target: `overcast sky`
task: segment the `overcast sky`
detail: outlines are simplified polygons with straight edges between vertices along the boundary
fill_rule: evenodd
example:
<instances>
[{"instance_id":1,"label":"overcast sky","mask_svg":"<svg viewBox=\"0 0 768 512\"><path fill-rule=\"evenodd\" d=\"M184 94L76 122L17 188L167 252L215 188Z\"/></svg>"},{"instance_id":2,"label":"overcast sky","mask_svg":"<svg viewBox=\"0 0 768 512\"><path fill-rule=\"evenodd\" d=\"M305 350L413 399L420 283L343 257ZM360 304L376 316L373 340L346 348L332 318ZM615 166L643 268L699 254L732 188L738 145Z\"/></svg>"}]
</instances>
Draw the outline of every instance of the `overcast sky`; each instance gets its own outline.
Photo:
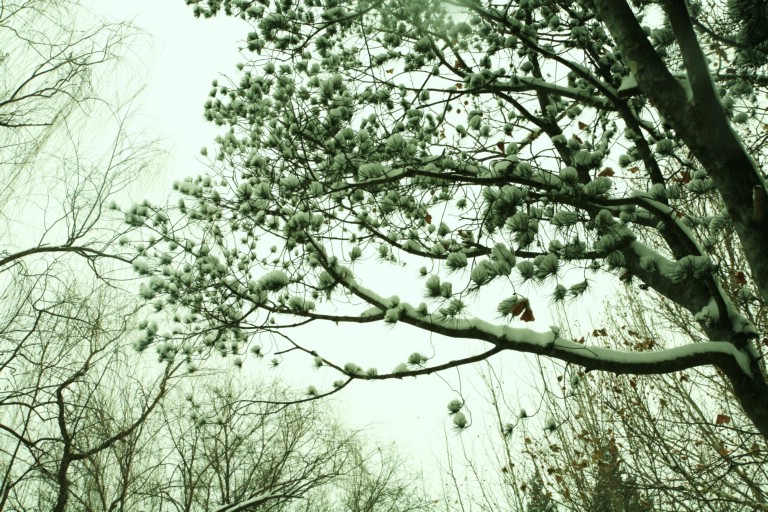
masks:
<instances>
[{"instance_id":1,"label":"overcast sky","mask_svg":"<svg viewBox=\"0 0 768 512\"><path fill-rule=\"evenodd\" d=\"M95 14L110 21L132 21L147 37L136 37L126 56L129 61L128 69L144 76L131 78L145 83L146 87L136 107L143 121L163 138L163 145L169 149L172 164L166 168L170 180L201 172L205 169L198 160L200 147L210 144L219 129L206 123L203 118L203 104L211 87L212 80L235 72L235 64L240 61L239 42L243 37L243 23L224 17L207 20L194 18L183 0L86 0Z\"/></svg>"},{"instance_id":2,"label":"overcast sky","mask_svg":"<svg viewBox=\"0 0 768 512\"><path fill-rule=\"evenodd\" d=\"M212 20L195 19L183 0L86 0L91 3L93 12L110 20L130 20L148 36L136 39L128 54L133 72L146 75L131 77L147 85L136 106L139 120L161 138L163 147L168 149L167 157L160 165L162 173L151 187L143 191L150 195L160 183L169 189L173 180L207 171L200 157L200 147L213 147L213 138L221 130L206 123L203 118L203 106L213 79L236 75L235 65L242 60L238 49L249 28L242 21L221 16ZM433 454L444 451L444 429L449 429L448 439L457 436L451 430L446 405L456 396L451 387L469 394L479 385L475 369L465 368L462 381L455 372L448 372L443 376L397 381L356 383L335 396L337 407L348 425L355 428L369 427L369 436L385 442L395 440L404 455L413 454L430 464ZM468 342L477 351L481 345L463 340L439 340L437 336L405 326L388 327L380 326L377 338L371 339L370 330L358 330L357 326L330 327L309 331L321 348L344 354L338 362L342 365L350 360L363 366L367 363L354 358L344 359L347 353L370 356L375 351L380 371L389 371L396 365L391 362L403 362L410 352L417 351L430 355L433 351L450 358L466 356ZM511 395L531 395L531 386L518 370L524 365L524 355L510 354L504 357L511 389L505 390ZM306 380L309 370L308 363L286 368L281 373L290 380ZM474 429L463 434L474 438L488 434L476 414ZM551 321L546 311L539 310L536 328L547 329ZM414 276L404 275L405 282L415 283ZM470 410L480 412L483 404L477 403ZM534 410L530 401L519 404ZM319 388L328 382L316 382Z\"/></svg>"},{"instance_id":3,"label":"overcast sky","mask_svg":"<svg viewBox=\"0 0 768 512\"><path fill-rule=\"evenodd\" d=\"M221 130L203 121L203 106L213 79L226 75L235 76L235 64L242 60L238 49L248 27L240 21L221 17L207 20L194 18L183 0L91 0L93 12L110 20L131 20L149 37L137 39L129 54L132 64L131 69L146 73L146 87L137 104L140 122L145 123L162 138L162 145L170 151L163 164L165 177L157 176L156 184L165 183L168 188L173 180L206 172L199 151L202 146L213 146L213 137ZM404 454L419 452L424 458L430 458L433 451L441 451L443 446L443 426L448 425L445 405L455 396L439 378L431 378L392 382L356 383L336 396L335 400L346 422L356 429L369 426L368 435L382 441L396 441ZM370 338L364 342L350 328L325 329L319 341L332 345L343 340L346 347L373 348ZM399 361L407 357L408 342L405 329L387 330L382 329L382 337L389 337L389 347L398 347ZM286 367L282 374L290 379L292 370L306 376L309 364L296 368ZM157 191L146 189L147 194Z\"/></svg>"}]
</instances>

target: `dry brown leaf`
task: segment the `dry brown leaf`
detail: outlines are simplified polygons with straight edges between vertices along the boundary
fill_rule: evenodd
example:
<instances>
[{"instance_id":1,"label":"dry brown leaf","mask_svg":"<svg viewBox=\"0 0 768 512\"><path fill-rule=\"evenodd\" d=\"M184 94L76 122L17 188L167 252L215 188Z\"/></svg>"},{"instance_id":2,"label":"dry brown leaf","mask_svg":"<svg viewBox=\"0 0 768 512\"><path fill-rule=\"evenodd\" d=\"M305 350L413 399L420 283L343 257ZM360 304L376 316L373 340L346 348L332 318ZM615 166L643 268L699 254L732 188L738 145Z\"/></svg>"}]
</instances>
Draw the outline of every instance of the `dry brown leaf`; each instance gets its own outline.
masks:
<instances>
[{"instance_id":1,"label":"dry brown leaf","mask_svg":"<svg viewBox=\"0 0 768 512\"><path fill-rule=\"evenodd\" d=\"M523 313L520 317L520 319L526 322L530 322L535 320L535 318L533 314L531 309L528 307L526 307Z\"/></svg>"},{"instance_id":2,"label":"dry brown leaf","mask_svg":"<svg viewBox=\"0 0 768 512\"><path fill-rule=\"evenodd\" d=\"M609 177L611 177L615 175L615 174L614 170L610 167L605 167L599 174L598 172L598 176Z\"/></svg>"},{"instance_id":3,"label":"dry brown leaf","mask_svg":"<svg viewBox=\"0 0 768 512\"><path fill-rule=\"evenodd\" d=\"M716 418L715 425L720 425L727 424L731 422L731 420L730 416L723 414L718 414Z\"/></svg>"}]
</instances>

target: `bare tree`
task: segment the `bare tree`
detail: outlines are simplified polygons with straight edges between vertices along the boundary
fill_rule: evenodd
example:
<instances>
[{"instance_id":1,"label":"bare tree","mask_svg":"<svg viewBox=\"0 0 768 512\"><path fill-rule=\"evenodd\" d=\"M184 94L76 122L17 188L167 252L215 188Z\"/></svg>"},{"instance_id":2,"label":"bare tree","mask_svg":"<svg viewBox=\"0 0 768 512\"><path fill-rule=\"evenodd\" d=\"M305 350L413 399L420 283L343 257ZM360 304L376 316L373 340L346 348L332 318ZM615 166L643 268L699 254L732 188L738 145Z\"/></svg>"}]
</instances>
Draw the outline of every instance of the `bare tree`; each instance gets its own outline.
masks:
<instances>
[{"instance_id":1,"label":"bare tree","mask_svg":"<svg viewBox=\"0 0 768 512\"><path fill-rule=\"evenodd\" d=\"M352 452L354 459L353 469L347 473L346 477L338 487L341 497L333 510L342 510L346 512L399 512L437 510L424 486L418 486L419 475L408 471L408 460L394 452L395 447L385 448L380 447L370 448L363 445L357 445Z\"/></svg>"},{"instance_id":2,"label":"bare tree","mask_svg":"<svg viewBox=\"0 0 768 512\"><path fill-rule=\"evenodd\" d=\"M16 358L3 371L5 387L0 395L0 443L3 447L3 477L0 486L0 508L8 507L22 510L42 506L52 510L65 511L69 502L87 504L90 484L82 478L84 472L78 465L92 466L98 457L133 437L167 391L173 367L147 369L144 378L125 378L141 358L125 354L126 338L131 334L129 304L118 300L114 291L94 283L95 291L85 296L74 287L86 284L82 282L57 291L46 308L40 307L35 329L21 342L16 343ZM109 397L122 395L132 397L116 415L114 407L105 407Z\"/></svg>"},{"instance_id":3,"label":"bare tree","mask_svg":"<svg viewBox=\"0 0 768 512\"><path fill-rule=\"evenodd\" d=\"M560 368L558 372L562 383L548 402L547 409L560 420L557 431L542 439L541 430L535 436L542 465L559 468L560 480L551 482L559 494L567 490L584 501L590 494L590 489L578 486L576 469L591 467L605 459L595 458L595 454L607 451L599 445L607 439L616 456L613 465L629 477L629 485L643 496L646 503L659 510L760 510L767 507L762 490L768 477L764 470L766 451L762 439L750 429L750 422L739 408L729 404L730 384L721 372L709 369L690 370L677 375L647 377L596 375ZM666 304L637 304L638 298L627 298L628 303L616 312L616 321L606 329L603 344L615 344L644 352L661 349L673 340L687 335L690 326L681 322L679 312L664 309Z\"/></svg>"},{"instance_id":4,"label":"bare tree","mask_svg":"<svg viewBox=\"0 0 768 512\"><path fill-rule=\"evenodd\" d=\"M143 450L154 454L154 460L136 461L132 469L133 473L148 476L133 483L127 493L135 504L157 503L166 508L181 511L232 511L249 510L298 511L302 510L397 511L426 510L427 500L418 494L417 479L407 480L405 468L388 450L369 450L362 442L358 433L346 431L332 416L330 408L318 403L294 404L285 388L276 383L268 384L253 378L225 376L218 372L190 376L161 405L163 413L144 425L141 444L148 444Z\"/></svg>"},{"instance_id":5,"label":"bare tree","mask_svg":"<svg viewBox=\"0 0 768 512\"><path fill-rule=\"evenodd\" d=\"M76 0L19 0L0 3L0 172L3 176L0 260L0 375L1 445L0 508L17 510L46 509L63 511L74 501L84 507L82 468L135 435L165 392L174 367L167 365L148 370L143 379L117 379L131 364L125 351L137 306L117 289L132 260L124 256L117 239L124 233L118 218L109 216L108 201L146 168L152 145L129 136L127 101L105 87L119 60L119 54L136 32L125 23L106 24L89 16ZM134 402L119 412L101 407L112 393L130 393Z\"/></svg>"},{"instance_id":6,"label":"bare tree","mask_svg":"<svg viewBox=\"0 0 768 512\"><path fill-rule=\"evenodd\" d=\"M539 374L545 390L538 401L508 393L510 376L489 366L484 374L493 426L479 458L471 449L455 455L449 468L454 477L465 469L473 485L453 485L464 492L470 504L477 503L481 511L507 507L519 508L544 495L552 510L598 511L597 503L614 503L614 510L705 510L715 512L741 510L762 510L767 508L763 490L768 476L764 471L767 452L762 438L750 428L750 420L728 400L732 389L723 373L714 369L693 369L676 375L628 376L593 373L576 367L539 361ZM607 325L596 328L573 322L569 329L571 336L593 338L593 342L609 348L645 352L661 350L683 338L695 344L702 333L690 325L674 304L664 301L652 302L628 292L605 306L610 310ZM757 307L754 322L761 327L765 325L765 308ZM744 287L734 280L734 294ZM524 402L537 404L534 408L521 406ZM479 400L469 402L477 409ZM459 438L456 443L472 442Z\"/></svg>"},{"instance_id":7,"label":"bare tree","mask_svg":"<svg viewBox=\"0 0 768 512\"><path fill-rule=\"evenodd\" d=\"M144 172L153 153L152 143L138 139L130 133L130 91L135 84L125 83L118 93L106 86L111 75L119 72L119 54L137 36L135 30L125 23L106 24L89 16L76 0L17 0L0 5L0 40L5 52L0 62L0 167L5 183L1 196L3 229L0 233L0 273L5 283L21 281L40 290L46 287L44 275L71 272L75 263L98 273L113 271L118 266L130 266L130 260L121 256L117 240L125 231L106 215L111 198ZM18 301L10 300L8 316Z\"/></svg>"}]
</instances>

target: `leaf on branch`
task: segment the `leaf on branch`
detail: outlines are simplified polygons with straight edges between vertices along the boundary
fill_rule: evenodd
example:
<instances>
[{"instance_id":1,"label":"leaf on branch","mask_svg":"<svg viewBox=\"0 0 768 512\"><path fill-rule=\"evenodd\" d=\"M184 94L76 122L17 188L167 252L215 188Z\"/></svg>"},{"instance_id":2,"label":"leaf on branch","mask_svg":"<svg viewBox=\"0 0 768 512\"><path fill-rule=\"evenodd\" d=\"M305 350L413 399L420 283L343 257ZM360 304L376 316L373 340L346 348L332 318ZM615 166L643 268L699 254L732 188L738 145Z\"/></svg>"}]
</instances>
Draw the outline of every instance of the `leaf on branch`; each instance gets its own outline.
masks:
<instances>
[{"instance_id":1,"label":"leaf on branch","mask_svg":"<svg viewBox=\"0 0 768 512\"><path fill-rule=\"evenodd\" d=\"M465 429L469 425L466 416L461 412L457 412L453 418L453 422L456 429L461 430Z\"/></svg>"},{"instance_id":2,"label":"leaf on branch","mask_svg":"<svg viewBox=\"0 0 768 512\"><path fill-rule=\"evenodd\" d=\"M391 68L386 70L386 73L391 74L395 73L394 72L394 68Z\"/></svg>"},{"instance_id":3,"label":"leaf on branch","mask_svg":"<svg viewBox=\"0 0 768 512\"><path fill-rule=\"evenodd\" d=\"M692 178L690 172L686 170L681 173L679 177L672 178L670 181L674 183L683 184L687 184L691 182Z\"/></svg>"},{"instance_id":4,"label":"leaf on branch","mask_svg":"<svg viewBox=\"0 0 768 512\"><path fill-rule=\"evenodd\" d=\"M606 329L604 328L600 329L594 329L592 333L592 336L599 337L608 335Z\"/></svg>"},{"instance_id":5,"label":"leaf on branch","mask_svg":"<svg viewBox=\"0 0 768 512\"><path fill-rule=\"evenodd\" d=\"M449 414L453 415L459 412L463 406L465 404L459 400L455 399L450 402L449 402L448 406Z\"/></svg>"},{"instance_id":6,"label":"leaf on branch","mask_svg":"<svg viewBox=\"0 0 768 512\"><path fill-rule=\"evenodd\" d=\"M430 214L426 214L428 215L425 215L424 219L427 224L431 224L432 222L432 216Z\"/></svg>"},{"instance_id":7,"label":"leaf on branch","mask_svg":"<svg viewBox=\"0 0 768 512\"><path fill-rule=\"evenodd\" d=\"M628 172L629 172L633 174L639 172L640 169L638 167L634 166L630 168L629 167Z\"/></svg>"},{"instance_id":8,"label":"leaf on branch","mask_svg":"<svg viewBox=\"0 0 768 512\"><path fill-rule=\"evenodd\" d=\"M656 344L656 340L649 338L644 338L642 342L636 344L635 349L638 351L644 351L652 349Z\"/></svg>"},{"instance_id":9,"label":"leaf on branch","mask_svg":"<svg viewBox=\"0 0 768 512\"><path fill-rule=\"evenodd\" d=\"M535 320L535 318L530 307L526 307L523 313L520 317L521 320L525 322L530 322Z\"/></svg>"},{"instance_id":10,"label":"leaf on branch","mask_svg":"<svg viewBox=\"0 0 768 512\"><path fill-rule=\"evenodd\" d=\"M514 316L520 316L524 311L527 307L527 300L525 300L517 303L510 309L510 313Z\"/></svg>"},{"instance_id":11,"label":"leaf on branch","mask_svg":"<svg viewBox=\"0 0 768 512\"><path fill-rule=\"evenodd\" d=\"M729 62L728 56L726 52L723 50L721 46L714 44L710 46L715 52L718 56L718 57L722 59L726 62Z\"/></svg>"},{"instance_id":12,"label":"leaf on branch","mask_svg":"<svg viewBox=\"0 0 768 512\"><path fill-rule=\"evenodd\" d=\"M523 321L528 322L536 320L530 307L530 304L527 298L523 298L516 296L503 300L498 306L497 311L506 317L506 316L510 315L514 317L518 317Z\"/></svg>"},{"instance_id":13,"label":"leaf on branch","mask_svg":"<svg viewBox=\"0 0 768 512\"><path fill-rule=\"evenodd\" d=\"M578 127L580 130L584 130L588 128L588 125L585 123L581 121L578 122Z\"/></svg>"},{"instance_id":14,"label":"leaf on branch","mask_svg":"<svg viewBox=\"0 0 768 512\"><path fill-rule=\"evenodd\" d=\"M456 83L455 85L456 89L462 89L463 85L462 83Z\"/></svg>"},{"instance_id":15,"label":"leaf on branch","mask_svg":"<svg viewBox=\"0 0 768 512\"><path fill-rule=\"evenodd\" d=\"M716 418L715 424L718 425L722 425L727 424L731 422L731 420L730 416L723 414L718 414Z\"/></svg>"},{"instance_id":16,"label":"leaf on branch","mask_svg":"<svg viewBox=\"0 0 768 512\"><path fill-rule=\"evenodd\" d=\"M607 177L611 177L615 175L614 171L611 167L607 167L601 171L598 175L599 176Z\"/></svg>"},{"instance_id":17,"label":"leaf on branch","mask_svg":"<svg viewBox=\"0 0 768 512\"><path fill-rule=\"evenodd\" d=\"M505 147L504 142L498 142L496 145L496 146L502 154L503 152L504 154Z\"/></svg>"}]
</instances>

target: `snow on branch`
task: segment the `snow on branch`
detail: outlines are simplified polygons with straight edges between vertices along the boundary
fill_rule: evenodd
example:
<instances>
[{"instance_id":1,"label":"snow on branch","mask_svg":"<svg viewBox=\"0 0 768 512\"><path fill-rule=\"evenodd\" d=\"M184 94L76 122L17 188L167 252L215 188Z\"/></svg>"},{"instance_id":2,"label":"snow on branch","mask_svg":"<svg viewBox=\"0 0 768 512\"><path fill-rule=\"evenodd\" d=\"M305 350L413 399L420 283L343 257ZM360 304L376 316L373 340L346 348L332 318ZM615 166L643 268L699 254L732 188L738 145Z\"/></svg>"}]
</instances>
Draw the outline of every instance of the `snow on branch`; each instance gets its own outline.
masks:
<instances>
[{"instance_id":1,"label":"snow on branch","mask_svg":"<svg viewBox=\"0 0 768 512\"><path fill-rule=\"evenodd\" d=\"M439 334L454 338L483 340L504 349L546 356L583 366L589 370L602 370L616 373L653 374L671 373L694 367L710 365L720 366L734 359L744 373L751 376L750 354L731 343L723 341L693 344L652 352L629 352L600 347L587 346L559 337L551 330L542 332L531 329L494 324L478 318L456 319L434 314L425 314L424 310L392 298L388 299L359 284L350 271L329 265L325 268L336 276L339 282L356 296L373 305L380 311L387 311L399 321Z\"/></svg>"}]
</instances>

